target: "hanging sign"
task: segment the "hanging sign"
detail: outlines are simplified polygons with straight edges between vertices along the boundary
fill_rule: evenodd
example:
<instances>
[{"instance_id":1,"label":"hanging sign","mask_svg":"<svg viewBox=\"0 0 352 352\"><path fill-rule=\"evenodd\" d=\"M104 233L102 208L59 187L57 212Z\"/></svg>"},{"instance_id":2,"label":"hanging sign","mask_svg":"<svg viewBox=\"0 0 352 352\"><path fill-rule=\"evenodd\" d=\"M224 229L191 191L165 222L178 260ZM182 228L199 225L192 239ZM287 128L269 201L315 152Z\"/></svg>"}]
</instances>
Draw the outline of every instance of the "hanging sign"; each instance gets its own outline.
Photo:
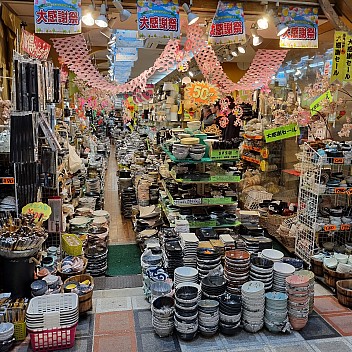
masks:
<instances>
[{"instance_id":1,"label":"hanging sign","mask_svg":"<svg viewBox=\"0 0 352 352\"><path fill-rule=\"evenodd\" d=\"M138 29L139 37L142 38L158 37L175 39L180 37L180 24L178 0L137 0Z\"/></svg>"},{"instance_id":2,"label":"hanging sign","mask_svg":"<svg viewBox=\"0 0 352 352\"><path fill-rule=\"evenodd\" d=\"M129 47L142 48L144 44L143 40L139 39L138 36L138 31L132 30L124 30L118 29L114 31L114 36L116 36L115 45L118 47Z\"/></svg>"},{"instance_id":3,"label":"hanging sign","mask_svg":"<svg viewBox=\"0 0 352 352\"><path fill-rule=\"evenodd\" d=\"M344 68L343 81L350 82L352 82L352 36L351 34L347 34L346 41L346 58Z\"/></svg>"},{"instance_id":4,"label":"hanging sign","mask_svg":"<svg viewBox=\"0 0 352 352\"><path fill-rule=\"evenodd\" d=\"M209 34L208 40L209 44L222 44L241 43L246 41L245 30L245 25L243 8L241 3L235 3L231 2L219 1L216 12L213 19Z\"/></svg>"},{"instance_id":5,"label":"hanging sign","mask_svg":"<svg viewBox=\"0 0 352 352\"><path fill-rule=\"evenodd\" d=\"M264 135L266 143L268 143L276 141L293 137L298 136L300 135L300 131L299 127L295 122L291 124L267 130L264 130Z\"/></svg>"},{"instance_id":6,"label":"hanging sign","mask_svg":"<svg viewBox=\"0 0 352 352\"><path fill-rule=\"evenodd\" d=\"M73 34L81 33L81 0L34 0L35 33L50 33Z\"/></svg>"},{"instance_id":7,"label":"hanging sign","mask_svg":"<svg viewBox=\"0 0 352 352\"><path fill-rule=\"evenodd\" d=\"M318 48L318 8L303 7L305 8L289 6L283 6L282 13L281 23L287 24L288 28L286 33L280 37L280 47L285 48Z\"/></svg>"},{"instance_id":8,"label":"hanging sign","mask_svg":"<svg viewBox=\"0 0 352 352\"><path fill-rule=\"evenodd\" d=\"M185 100L189 100L190 104L198 106L207 104L208 105L214 104L219 98L219 94L216 87L207 82L201 81L193 82L187 85L185 92Z\"/></svg>"},{"instance_id":9,"label":"hanging sign","mask_svg":"<svg viewBox=\"0 0 352 352\"><path fill-rule=\"evenodd\" d=\"M329 89L328 91L323 94L316 99L311 105L310 103L310 111L312 116L314 115L321 110L323 106L322 105L321 103L326 100L330 102L332 102L332 95Z\"/></svg>"},{"instance_id":10,"label":"hanging sign","mask_svg":"<svg viewBox=\"0 0 352 352\"><path fill-rule=\"evenodd\" d=\"M131 48L119 47L117 48L116 49L116 59L117 61L121 60L126 61L137 61L138 59L138 53L137 48Z\"/></svg>"},{"instance_id":11,"label":"hanging sign","mask_svg":"<svg viewBox=\"0 0 352 352\"><path fill-rule=\"evenodd\" d=\"M40 202L33 202L35 203L30 203L23 207L22 210L22 214L30 214L34 216L34 222L36 223L40 221L44 221L48 219L50 216L52 211L50 206L44 203Z\"/></svg>"},{"instance_id":12,"label":"hanging sign","mask_svg":"<svg viewBox=\"0 0 352 352\"><path fill-rule=\"evenodd\" d=\"M28 55L41 61L43 61L47 60L50 50L51 46L47 43L38 37L31 33L25 30L22 30L21 43L21 47L22 51L26 52Z\"/></svg>"},{"instance_id":13,"label":"hanging sign","mask_svg":"<svg viewBox=\"0 0 352 352\"><path fill-rule=\"evenodd\" d=\"M346 52L347 36L347 32L339 31L335 31L334 39L333 58L332 71L330 81L333 82L336 80L343 81L344 77L345 68L346 62Z\"/></svg>"}]
</instances>

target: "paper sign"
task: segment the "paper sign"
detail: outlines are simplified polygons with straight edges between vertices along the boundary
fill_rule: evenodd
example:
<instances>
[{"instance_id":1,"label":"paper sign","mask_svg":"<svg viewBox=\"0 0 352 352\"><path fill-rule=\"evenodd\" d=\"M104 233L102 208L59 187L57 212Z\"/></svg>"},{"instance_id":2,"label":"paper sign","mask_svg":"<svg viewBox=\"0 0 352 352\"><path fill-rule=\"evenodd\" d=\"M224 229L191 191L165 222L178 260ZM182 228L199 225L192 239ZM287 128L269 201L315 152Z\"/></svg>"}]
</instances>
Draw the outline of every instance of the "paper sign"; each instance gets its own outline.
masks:
<instances>
[{"instance_id":1,"label":"paper sign","mask_svg":"<svg viewBox=\"0 0 352 352\"><path fill-rule=\"evenodd\" d=\"M340 158L333 158L333 164L344 164L344 158L338 157Z\"/></svg>"},{"instance_id":2,"label":"paper sign","mask_svg":"<svg viewBox=\"0 0 352 352\"><path fill-rule=\"evenodd\" d=\"M351 227L351 225L349 224L343 224L340 226L340 230L343 231L349 231Z\"/></svg>"},{"instance_id":3,"label":"paper sign","mask_svg":"<svg viewBox=\"0 0 352 352\"><path fill-rule=\"evenodd\" d=\"M337 227L336 225L325 225L324 227L324 231L336 231Z\"/></svg>"},{"instance_id":4,"label":"paper sign","mask_svg":"<svg viewBox=\"0 0 352 352\"><path fill-rule=\"evenodd\" d=\"M51 214L51 207L48 205L41 202L33 202L35 203L30 203L23 207L22 210L22 214L30 214L34 215L34 222L36 223L40 220L46 221L50 216Z\"/></svg>"},{"instance_id":5,"label":"paper sign","mask_svg":"<svg viewBox=\"0 0 352 352\"><path fill-rule=\"evenodd\" d=\"M21 43L21 47L22 51L26 52L28 55L41 61L43 61L47 60L50 50L51 46L47 43L38 37L31 33L25 30L22 30Z\"/></svg>"},{"instance_id":6,"label":"paper sign","mask_svg":"<svg viewBox=\"0 0 352 352\"><path fill-rule=\"evenodd\" d=\"M350 82L352 82L352 35L350 34L348 34L346 40L346 59L344 68L344 72L343 81Z\"/></svg>"},{"instance_id":7,"label":"paper sign","mask_svg":"<svg viewBox=\"0 0 352 352\"><path fill-rule=\"evenodd\" d=\"M137 61L138 59L138 52L137 48L127 48L120 47L116 48L116 61Z\"/></svg>"},{"instance_id":8,"label":"paper sign","mask_svg":"<svg viewBox=\"0 0 352 352\"><path fill-rule=\"evenodd\" d=\"M159 37L176 39L180 37L180 24L178 0L137 0L137 12L138 20L137 18L139 37L142 38Z\"/></svg>"},{"instance_id":9,"label":"paper sign","mask_svg":"<svg viewBox=\"0 0 352 352\"><path fill-rule=\"evenodd\" d=\"M15 184L15 180L14 177L3 177L1 178L0 179L0 184L12 185Z\"/></svg>"},{"instance_id":10,"label":"paper sign","mask_svg":"<svg viewBox=\"0 0 352 352\"><path fill-rule=\"evenodd\" d=\"M239 150L237 149L229 149L223 150L219 149L221 150L212 150L210 155L211 159L217 160L234 159L238 159L239 157Z\"/></svg>"},{"instance_id":11,"label":"paper sign","mask_svg":"<svg viewBox=\"0 0 352 352\"><path fill-rule=\"evenodd\" d=\"M35 33L50 33L73 34L81 33L81 0L34 0Z\"/></svg>"},{"instance_id":12,"label":"paper sign","mask_svg":"<svg viewBox=\"0 0 352 352\"><path fill-rule=\"evenodd\" d=\"M318 48L318 8L313 8L307 7L303 8L291 6L283 6L282 11L282 16L281 23L287 24L288 28L286 33L280 37L280 47L285 48Z\"/></svg>"},{"instance_id":13,"label":"paper sign","mask_svg":"<svg viewBox=\"0 0 352 352\"><path fill-rule=\"evenodd\" d=\"M329 90L323 94L316 99L310 106L310 109L311 115L315 115L316 113L317 112L321 110L322 108L321 102L325 101L323 100L329 100L327 101L332 102L332 96L330 90Z\"/></svg>"},{"instance_id":14,"label":"paper sign","mask_svg":"<svg viewBox=\"0 0 352 352\"><path fill-rule=\"evenodd\" d=\"M336 80L340 80L342 83L344 76L346 60L346 48L347 36L347 32L339 31L335 31L334 40L333 57L332 72L330 80L330 82L334 82Z\"/></svg>"},{"instance_id":15,"label":"paper sign","mask_svg":"<svg viewBox=\"0 0 352 352\"><path fill-rule=\"evenodd\" d=\"M276 141L293 137L301 135L300 134L300 130L298 125L294 123L287 125L278 127L273 129L267 130L264 131L264 135L266 143L268 143Z\"/></svg>"},{"instance_id":16,"label":"paper sign","mask_svg":"<svg viewBox=\"0 0 352 352\"><path fill-rule=\"evenodd\" d=\"M241 43L246 41L245 30L244 14L243 9L241 3L235 3L231 2L219 1L216 12L212 21L212 24L210 29L208 42L211 44L222 44Z\"/></svg>"},{"instance_id":17,"label":"paper sign","mask_svg":"<svg viewBox=\"0 0 352 352\"><path fill-rule=\"evenodd\" d=\"M185 100L189 100L190 104L198 106L206 104L208 105L213 104L218 100L219 96L218 91L216 87L207 82L202 81L193 82L188 84L185 90Z\"/></svg>"}]
</instances>

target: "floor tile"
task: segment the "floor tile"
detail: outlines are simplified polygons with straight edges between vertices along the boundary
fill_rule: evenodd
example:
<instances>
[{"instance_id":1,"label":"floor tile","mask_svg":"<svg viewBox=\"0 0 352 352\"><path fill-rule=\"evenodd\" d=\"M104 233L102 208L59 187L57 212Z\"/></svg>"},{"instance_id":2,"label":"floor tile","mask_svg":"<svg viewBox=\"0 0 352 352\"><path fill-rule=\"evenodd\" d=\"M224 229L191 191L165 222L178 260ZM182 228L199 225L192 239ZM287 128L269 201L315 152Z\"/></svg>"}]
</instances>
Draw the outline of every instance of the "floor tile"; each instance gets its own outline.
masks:
<instances>
[{"instance_id":1,"label":"floor tile","mask_svg":"<svg viewBox=\"0 0 352 352\"><path fill-rule=\"evenodd\" d=\"M134 333L135 329L134 328L134 320L132 311L123 311L121 312L97 313L95 319L95 326L94 335L115 334L125 333L130 332Z\"/></svg>"},{"instance_id":2,"label":"floor tile","mask_svg":"<svg viewBox=\"0 0 352 352\"><path fill-rule=\"evenodd\" d=\"M318 352L329 352L333 351L344 352L349 352L352 350L352 346L346 341L342 339L338 339L334 338L336 339L332 339L310 342L310 345Z\"/></svg>"},{"instance_id":3,"label":"floor tile","mask_svg":"<svg viewBox=\"0 0 352 352\"><path fill-rule=\"evenodd\" d=\"M346 336L351 336L352 334L352 312L348 313L350 314L338 314L324 315L324 319L338 331L341 335Z\"/></svg>"},{"instance_id":4,"label":"floor tile","mask_svg":"<svg viewBox=\"0 0 352 352\"><path fill-rule=\"evenodd\" d=\"M70 349L65 350L65 351L70 352L84 352L82 351L92 352L93 350L93 335L89 337L80 338L76 338L75 343L75 345Z\"/></svg>"},{"instance_id":5,"label":"floor tile","mask_svg":"<svg viewBox=\"0 0 352 352\"><path fill-rule=\"evenodd\" d=\"M179 341L180 347L182 352L199 352L199 351L203 352L222 351L226 351L226 347L225 347L221 338L220 339L220 335L216 335L211 338L205 338L200 335L199 335L192 341L184 341L179 339Z\"/></svg>"},{"instance_id":6,"label":"floor tile","mask_svg":"<svg viewBox=\"0 0 352 352\"><path fill-rule=\"evenodd\" d=\"M314 287L314 295L317 296L332 296L333 294L332 290L331 290L327 288L321 284L317 282L315 282Z\"/></svg>"},{"instance_id":7,"label":"floor tile","mask_svg":"<svg viewBox=\"0 0 352 352\"><path fill-rule=\"evenodd\" d=\"M236 347L237 348L242 347L246 347L250 348L255 347L263 347L263 342L258 333L254 334L249 333L243 330L242 331L233 336L228 336L220 334L219 335L220 339L223 343L224 347L228 349Z\"/></svg>"},{"instance_id":8,"label":"floor tile","mask_svg":"<svg viewBox=\"0 0 352 352\"><path fill-rule=\"evenodd\" d=\"M93 335L94 331L94 314L90 313L86 313L88 314L80 315L79 320L76 331L76 337L88 337Z\"/></svg>"},{"instance_id":9,"label":"floor tile","mask_svg":"<svg viewBox=\"0 0 352 352\"><path fill-rule=\"evenodd\" d=\"M304 342L304 338L297 332L295 331L291 331L291 333L277 333L279 334L272 333L265 329L262 330L262 331L256 334L260 338L262 343L265 345L277 345L294 344Z\"/></svg>"},{"instance_id":10,"label":"floor tile","mask_svg":"<svg viewBox=\"0 0 352 352\"><path fill-rule=\"evenodd\" d=\"M98 313L110 312L119 311L131 310L132 306L131 297L104 297L102 298L97 298L96 301L96 305L95 312Z\"/></svg>"},{"instance_id":11,"label":"floor tile","mask_svg":"<svg viewBox=\"0 0 352 352\"><path fill-rule=\"evenodd\" d=\"M306 340L319 339L331 338L340 337L341 335L330 325L320 316L314 312L310 316L307 325L299 332L302 337Z\"/></svg>"},{"instance_id":12,"label":"floor tile","mask_svg":"<svg viewBox=\"0 0 352 352\"><path fill-rule=\"evenodd\" d=\"M136 333L138 352L179 352L181 351L179 343L175 335L161 338L152 331L146 331L142 332L138 332Z\"/></svg>"},{"instance_id":13,"label":"floor tile","mask_svg":"<svg viewBox=\"0 0 352 352\"><path fill-rule=\"evenodd\" d=\"M136 310L133 312L134 316L135 330L138 331L153 330L152 321L152 314L150 309L146 310Z\"/></svg>"},{"instance_id":14,"label":"floor tile","mask_svg":"<svg viewBox=\"0 0 352 352\"><path fill-rule=\"evenodd\" d=\"M94 337L94 347L93 352L137 352L137 343L135 334L132 332L127 332L120 334L100 335Z\"/></svg>"},{"instance_id":15,"label":"floor tile","mask_svg":"<svg viewBox=\"0 0 352 352\"><path fill-rule=\"evenodd\" d=\"M303 342L296 344L292 345L278 346L270 346L272 352L315 352L313 348L307 343L309 342Z\"/></svg>"},{"instance_id":16,"label":"floor tile","mask_svg":"<svg viewBox=\"0 0 352 352\"><path fill-rule=\"evenodd\" d=\"M254 347L256 346L252 347L251 346L250 351L253 352L270 352L272 351L270 347ZM248 348L246 347L233 347L235 348L226 349L227 352L248 352Z\"/></svg>"},{"instance_id":17,"label":"floor tile","mask_svg":"<svg viewBox=\"0 0 352 352\"><path fill-rule=\"evenodd\" d=\"M150 304L146 299L144 295L142 296L136 296L132 297L132 307L134 310L149 309L150 309Z\"/></svg>"},{"instance_id":18,"label":"floor tile","mask_svg":"<svg viewBox=\"0 0 352 352\"><path fill-rule=\"evenodd\" d=\"M315 297L314 306L315 311L320 314L342 313L344 312L349 313L351 313L351 310L339 304L338 300L335 297L331 296L324 296L320 297Z\"/></svg>"}]
</instances>

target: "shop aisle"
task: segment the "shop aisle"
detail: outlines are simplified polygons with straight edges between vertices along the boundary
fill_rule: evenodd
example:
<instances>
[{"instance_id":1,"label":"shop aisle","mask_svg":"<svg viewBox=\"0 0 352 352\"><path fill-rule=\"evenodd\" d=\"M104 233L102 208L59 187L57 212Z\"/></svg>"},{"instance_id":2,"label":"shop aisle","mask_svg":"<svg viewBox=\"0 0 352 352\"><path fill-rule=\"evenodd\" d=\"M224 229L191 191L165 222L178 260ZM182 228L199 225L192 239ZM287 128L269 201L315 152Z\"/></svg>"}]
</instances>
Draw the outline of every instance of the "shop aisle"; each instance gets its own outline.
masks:
<instances>
[{"instance_id":1,"label":"shop aisle","mask_svg":"<svg viewBox=\"0 0 352 352\"><path fill-rule=\"evenodd\" d=\"M135 243L135 236L130 219L125 219L121 216L120 207L120 203L118 191L117 178L116 173L118 168L117 163L115 156L115 147L116 146L112 145L108 165L107 173L105 181L104 199L105 203L105 210L110 213L110 231L109 235L110 239L110 244L118 244Z\"/></svg>"}]
</instances>

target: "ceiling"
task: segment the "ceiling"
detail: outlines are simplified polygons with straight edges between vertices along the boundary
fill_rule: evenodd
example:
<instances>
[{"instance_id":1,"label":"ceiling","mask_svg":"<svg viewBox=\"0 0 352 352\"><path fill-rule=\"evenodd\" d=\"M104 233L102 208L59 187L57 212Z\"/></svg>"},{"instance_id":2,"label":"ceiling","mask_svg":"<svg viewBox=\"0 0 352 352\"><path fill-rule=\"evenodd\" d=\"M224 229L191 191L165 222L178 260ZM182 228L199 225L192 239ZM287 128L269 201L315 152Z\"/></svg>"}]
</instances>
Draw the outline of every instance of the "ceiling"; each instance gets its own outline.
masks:
<instances>
[{"instance_id":1,"label":"ceiling","mask_svg":"<svg viewBox=\"0 0 352 352\"><path fill-rule=\"evenodd\" d=\"M103 74L107 74L109 64L106 55L108 54L107 47L108 39L101 32L98 26L89 27L82 25L82 31L86 38L91 51L92 58L96 65ZM0 3L4 4L23 21L27 23L27 30L34 32L34 21L33 0L0 0ZM260 31L260 35L264 37L263 43L259 46L255 48L251 48L244 54L234 59L233 62L250 63L255 54L255 49L259 48L274 49L279 49L279 41L276 35L274 26L272 23L267 30ZM134 78L146 69L152 66L157 58L161 53L163 49L150 49L142 48L138 50L138 59L132 69L130 78ZM333 26L326 19L320 10L319 17L319 51L322 52L331 46L333 38ZM211 20L215 12L217 4L217 0L193 0L192 11L200 15L200 23ZM250 27L264 10L264 7L259 0L243 1L246 21L246 33L250 33ZM132 12L132 16L125 22L116 21L114 25L113 29L137 29L136 0L123 0L122 3L124 7ZM343 14L342 18L345 23L352 28L352 0L335 0L330 2L335 4L335 8L338 13ZM289 52L288 60L291 60L297 57L311 53L316 55L317 49L306 50L294 49ZM108 0L108 17L117 17L117 12L111 1L113 0ZM82 5L83 9L88 6L91 2L90 0L82 0ZM165 76L165 74L159 74L159 76L154 76L154 81L157 81ZM305 0L305 3L309 3L316 4L315 0ZM95 0L95 4L99 7L103 1ZM50 41L49 36L41 35L46 41ZM299 3L299 1L286 1L292 4ZM181 10L181 18L185 17L185 13ZM180 1L180 5L184 2L190 3L187 1ZM275 6L275 2L271 5Z\"/></svg>"}]
</instances>

